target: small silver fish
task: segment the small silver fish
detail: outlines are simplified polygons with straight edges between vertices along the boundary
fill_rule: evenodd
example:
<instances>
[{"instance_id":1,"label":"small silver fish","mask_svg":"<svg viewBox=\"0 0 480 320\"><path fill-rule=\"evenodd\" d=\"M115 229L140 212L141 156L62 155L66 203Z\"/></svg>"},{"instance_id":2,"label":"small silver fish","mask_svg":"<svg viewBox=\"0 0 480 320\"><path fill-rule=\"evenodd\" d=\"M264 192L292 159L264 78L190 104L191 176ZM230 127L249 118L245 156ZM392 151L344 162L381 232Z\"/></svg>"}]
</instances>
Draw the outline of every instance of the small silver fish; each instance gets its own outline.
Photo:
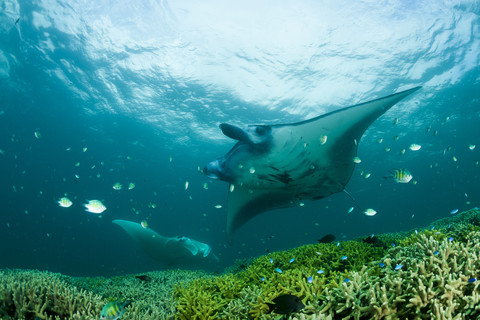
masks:
<instances>
[{"instance_id":1,"label":"small silver fish","mask_svg":"<svg viewBox=\"0 0 480 320\"><path fill-rule=\"evenodd\" d=\"M413 151L417 151L421 149L421 145L415 144L416 143L412 144L411 144L409 148L409 149Z\"/></svg>"},{"instance_id":2,"label":"small silver fish","mask_svg":"<svg viewBox=\"0 0 480 320\"><path fill-rule=\"evenodd\" d=\"M100 214L106 210L107 209L103 203L101 201L97 200L88 200L88 203L84 204L86 211L93 213Z\"/></svg>"},{"instance_id":3,"label":"small silver fish","mask_svg":"<svg viewBox=\"0 0 480 320\"><path fill-rule=\"evenodd\" d=\"M72 205L72 201L68 198L67 197L64 197L60 198L58 202L59 206L67 208L71 206Z\"/></svg>"},{"instance_id":4,"label":"small silver fish","mask_svg":"<svg viewBox=\"0 0 480 320\"><path fill-rule=\"evenodd\" d=\"M357 164L361 163L361 159L358 157L354 157L353 160L353 162Z\"/></svg>"}]
</instances>

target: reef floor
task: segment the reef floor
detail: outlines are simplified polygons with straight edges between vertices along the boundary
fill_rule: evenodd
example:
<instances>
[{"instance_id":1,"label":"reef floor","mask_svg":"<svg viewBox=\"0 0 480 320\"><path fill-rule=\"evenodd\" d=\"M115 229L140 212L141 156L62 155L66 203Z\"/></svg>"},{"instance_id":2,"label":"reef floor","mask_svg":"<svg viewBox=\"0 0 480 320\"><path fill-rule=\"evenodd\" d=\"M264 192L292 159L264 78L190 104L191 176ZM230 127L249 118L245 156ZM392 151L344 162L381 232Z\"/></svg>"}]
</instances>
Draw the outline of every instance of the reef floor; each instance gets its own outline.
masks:
<instances>
[{"instance_id":1,"label":"reef floor","mask_svg":"<svg viewBox=\"0 0 480 320\"><path fill-rule=\"evenodd\" d=\"M141 274L110 277L72 277L44 271L11 269L0 270L0 319L99 319L102 308L110 301L132 301L125 309L121 319L292 319L475 319L480 317L480 245L480 211L476 208L434 222L428 227L410 231L369 236L349 241L306 245L289 250L270 253L247 261L240 261L220 275L197 271L178 270L158 271ZM276 297L297 296L301 302L291 306Z\"/></svg>"}]
</instances>

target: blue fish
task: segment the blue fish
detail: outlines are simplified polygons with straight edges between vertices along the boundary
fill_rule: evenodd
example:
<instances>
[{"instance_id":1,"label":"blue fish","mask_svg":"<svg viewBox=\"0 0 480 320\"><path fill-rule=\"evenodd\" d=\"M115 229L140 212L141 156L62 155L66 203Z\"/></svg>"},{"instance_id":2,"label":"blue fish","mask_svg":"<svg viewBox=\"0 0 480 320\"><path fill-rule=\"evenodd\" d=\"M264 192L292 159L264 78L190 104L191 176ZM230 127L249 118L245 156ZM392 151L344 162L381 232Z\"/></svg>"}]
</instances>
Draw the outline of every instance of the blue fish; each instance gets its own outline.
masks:
<instances>
[{"instance_id":1,"label":"blue fish","mask_svg":"<svg viewBox=\"0 0 480 320\"><path fill-rule=\"evenodd\" d=\"M397 271L403 268L403 265L402 264L398 264L397 266L396 264L395 271Z\"/></svg>"},{"instance_id":2,"label":"blue fish","mask_svg":"<svg viewBox=\"0 0 480 320\"><path fill-rule=\"evenodd\" d=\"M344 281L346 283L350 282L351 280L347 278L345 278Z\"/></svg>"},{"instance_id":3,"label":"blue fish","mask_svg":"<svg viewBox=\"0 0 480 320\"><path fill-rule=\"evenodd\" d=\"M449 240L451 242L455 239L453 237L449 237L448 241Z\"/></svg>"},{"instance_id":4,"label":"blue fish","mask_svg":"<svg viewBox=\"0 0 480 320\"><path fill-rule=\"evenodd\" d=\"M346 256L343 256L342 255L341 260L345 260L349 257Z\"/></svg>"},{"instance_id":5,"label":"blue fish","mask_svg":"<svg viewBox=\"0 0 480 320\"><path fill-rule=\"evenodd\" d=\"M439 254L439 251L433 251L435 252L432 254L437 255Z\"/></svg>"},{"instance_id":6,"label":"blue fish","mask_svg":"<svg viewBox=\"0 0 480 320\"><path fill-rule=\"evenodd\" d=\"M379 266L380 268L384 268L385 266L385 264L381 262L380 261Z\"/></svg>"},{"instance_id":7,"label":"blue fish","mask_svg":"<svg viewBox=\"0 0 480 320\"><path fill-rule=\"evenodd\" d=\"M453 215L454 214L458 213L459 209L454 209L449 213Z\"/></svg>"},{"instance_id":8,"label":"blue fish","mask_svg":"<svg viewBox=\"0 0 480 320\"><path fill-rule=\"evenodd\" d=\"M283 271L279 268L275 268L275 271L279 273L283 273Z\"/></svg>"},{"instance_id":9,"label":"blue fish","mask_svg":"<svg viewBox=\"0 0 480 320\"><path fill-rule=\"evenodd\" d=\"M270 263L273 264L273 260L274 259L270 258Z\"/></svg>"},{"instance_id":10,"label":"blue fish","mask_svg":"<svg viewBox=\"0 0 480 320\"><path fill-rule=\"evenodd\" d=\"M475 278L472 278L468 279L469 284L470 283L473 283L477 281L477 279Z\"/></svg>"},{"instance_id":11,"label":"blue fish","mask_svg":"<svg viewBox=\"0 0 480 320\"><path fill-rule=\"evenodd\" d=\"M260 279L262 282L266 280L264 279L266 278L262 277Z\"/></svg>"},{"instance_id":12,"label":"blue fish","mask_svg":"<svg viewBox=\"0 0 480 320\"><path fill-rule=\"evenodd\" d=\"M311 275L308 279L309 284L310 283L313 283L313 279Z\"/></svg>"},{"instance_id":13,"label":"blue fish","mask_svg":"<svg viewBox=\"0 0 480 320\"><path fill-rule=\"evenodd\" d=\"M319 274L323 274L324 272L324 270L318 270L317 273Z\"/></svg>"},{"instance_id":14,"label":"blue fish","mask_svg":"<svg viewBox=\"0 0 480 320\"><path fill-rule=\"evenodd\" d=\"M289 263L293 263L295 260L295 258L291 258L293 259L290 259Z\"/></svg>"}]
</instances>

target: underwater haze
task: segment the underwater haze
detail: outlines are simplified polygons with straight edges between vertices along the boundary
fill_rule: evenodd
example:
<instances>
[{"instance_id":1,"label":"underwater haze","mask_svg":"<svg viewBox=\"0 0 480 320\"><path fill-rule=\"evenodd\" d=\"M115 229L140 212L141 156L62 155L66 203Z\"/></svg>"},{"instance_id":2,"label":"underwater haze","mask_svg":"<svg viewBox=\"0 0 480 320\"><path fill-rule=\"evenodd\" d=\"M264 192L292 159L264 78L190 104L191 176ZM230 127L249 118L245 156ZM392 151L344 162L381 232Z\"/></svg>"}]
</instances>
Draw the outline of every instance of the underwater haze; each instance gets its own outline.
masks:
<instances>
[{"instance_id":1,"label":"underwater haze","mask_svg":"<svg viewBox=\"0 0 480 320\"><path fill-rule=\"evenodd\" d=\"M313 242L332 232L339 241L372 234L417 229L435 220L480 205L480 16L480 3L474 0L378 1L189 1L115 1L1 0L0 15L0 268L31 268L73 275L110 275L144 272L160 268L112 220L146 221L151 229L167 237L184 236L209 244L219 259L218 271L236 261ZM374 208L376 216L365 215L345 192L315 201L306 201L292 208L270 211L255 217L238 230L231 245L227 242L226 225L228 183L208 178L201 170L207 163L227 153L235 142L222 134L218 124L277 124L298 122L348 106L385 96L417 86L423 87L391 108L371 125L358 144L358 163L346 188L361 208ZM404 167L414 176L409 183L397 183L390 172ZM85 211L84 204L93 199L100 200L107 208L101 215ZM57 201L66 196L74 204L62 208ZM118 182L123 188L112 188Z\"/></svg>"}]
</instances>

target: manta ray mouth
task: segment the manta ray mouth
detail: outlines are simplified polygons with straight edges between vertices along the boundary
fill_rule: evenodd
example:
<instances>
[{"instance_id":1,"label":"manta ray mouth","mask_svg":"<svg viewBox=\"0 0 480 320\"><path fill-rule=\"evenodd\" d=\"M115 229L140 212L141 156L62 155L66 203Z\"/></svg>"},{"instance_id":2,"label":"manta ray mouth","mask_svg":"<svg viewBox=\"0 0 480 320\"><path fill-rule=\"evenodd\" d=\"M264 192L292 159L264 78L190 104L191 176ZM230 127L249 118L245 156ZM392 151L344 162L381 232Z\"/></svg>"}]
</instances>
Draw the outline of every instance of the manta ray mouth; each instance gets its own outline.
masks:
<instances>
[{"instance_id":1,"label":"manta ray mouth","mask_svg":"<svg viewBox=\"0 0 480 320\"><path fill-rule=\"evenodd\" d=\"M203 171L209 178L222 180L226 181L227 177L224 173L221 162L218 160L214 160L206 165L203 170Z\"/></svg>"}]
</instances>

